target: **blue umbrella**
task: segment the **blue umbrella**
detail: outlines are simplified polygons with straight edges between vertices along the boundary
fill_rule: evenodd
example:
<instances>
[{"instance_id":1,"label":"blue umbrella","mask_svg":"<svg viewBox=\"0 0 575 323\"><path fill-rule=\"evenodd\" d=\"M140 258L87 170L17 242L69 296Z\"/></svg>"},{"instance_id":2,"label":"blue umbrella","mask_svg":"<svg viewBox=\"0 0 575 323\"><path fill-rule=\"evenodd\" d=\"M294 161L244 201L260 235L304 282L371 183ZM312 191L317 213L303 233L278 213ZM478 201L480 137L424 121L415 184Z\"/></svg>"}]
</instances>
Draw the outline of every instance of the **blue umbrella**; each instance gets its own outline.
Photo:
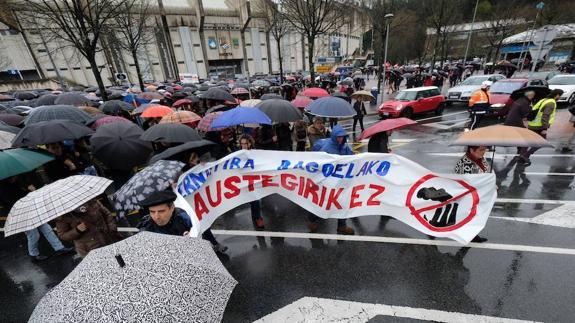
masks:
<instances>
[{"instance_id":1,"label":"blue umbrella","mask_svg":"<svg viewBox=\"0 0 575 323\"><path fill-rule=\"evenodd\" d=\"M257 109L250 107L236 107L236 108L229 110L225 112L220 116L213 121L211 128L223 128L245 124L272 124L271 119L263 112Z\"/></svg>"},{"instance_id":2,"label":"blue umbrella","mask_svg":"<svg viewBox=\"0 0 575 323\"><path fill-rule=\"evenodd\" d=\"M356 112L353 108L350 103L343 99L338 97L323 97L313 101L306 109L310 113L317 116L332 118L339 118L355 116Z\"/></svg>"}]
</instances>

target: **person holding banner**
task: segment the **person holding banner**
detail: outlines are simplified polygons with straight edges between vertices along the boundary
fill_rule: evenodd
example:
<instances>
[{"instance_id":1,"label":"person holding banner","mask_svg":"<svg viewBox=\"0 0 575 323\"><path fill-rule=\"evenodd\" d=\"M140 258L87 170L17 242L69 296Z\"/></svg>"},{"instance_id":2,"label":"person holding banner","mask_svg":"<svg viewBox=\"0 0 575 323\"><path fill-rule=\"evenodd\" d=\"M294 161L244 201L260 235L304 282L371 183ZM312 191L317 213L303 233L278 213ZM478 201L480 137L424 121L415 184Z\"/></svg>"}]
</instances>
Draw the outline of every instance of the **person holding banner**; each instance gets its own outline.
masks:
<instances>
[{"instance_id":1,"label":"person holding banner","mask_svg":"<svg viewBox=\"0 0 575 323\"><path fill-rule=\"evenodd\" d=\"M173 191L169 190L158 191L151 194L145 199L140 202L140 206L147 209L149 213L148 217L144 218L138 226L139 230L163 234L174 235L187 235L193 226L189 215L183 210L175 207L174 202L177 197ZM228 248L220 244L216 239L210 229L203 232L201 237L210 242L215 252L220 253L225 253Z\"/></svg>"},{"instance_id":2,"label":"person holding banner","mask_svg":"<svg viewBox=\"0 0 575 323\"><path fill-rule=\"evenodd\" d=\"M314 150L321 151L331 154L344 155L354 155L353 151L347 143L348 134L343 127L339 125L335 125L329 139L323 139L317 142L314 146ZM337 233L348 235L354 235L354 229L346 225L346 219L338 219L338 224ZM318 226L318 221L320 218L315 215L310 213L308 216L308 227L311 233L317 232Z\"/></svg>"},{"instance_id":3,"label":"person holding banner","mask_svg":"<svg viewBox=\"0 0 575 323\"><path fill-rule=\"evenodd\" d=\"M261 200L257 200L250 202L250 204L252 219L253 224L256 230L264 230L265 226L263 218L261 212ZM253 149L254 145L254 139L248 135L244 135L240 137L240 148L242 149L249 150Z\"/></svg>"},{"instance_id":4,"label":"person holding banner","mask_svg":"<svg viewBox=\"0 0 575 323\"><path fill-rule=\"evenodd\" d=\"M489 169L489 166L484 156L488 147L482 146L468 146L466 153L457 163L455 167L455 174L480 174L487 173ZM472 242L476 242L481 243L486 241L489 239L481 237L478 235L473 238Z\"/></svg>"}]
</instances>

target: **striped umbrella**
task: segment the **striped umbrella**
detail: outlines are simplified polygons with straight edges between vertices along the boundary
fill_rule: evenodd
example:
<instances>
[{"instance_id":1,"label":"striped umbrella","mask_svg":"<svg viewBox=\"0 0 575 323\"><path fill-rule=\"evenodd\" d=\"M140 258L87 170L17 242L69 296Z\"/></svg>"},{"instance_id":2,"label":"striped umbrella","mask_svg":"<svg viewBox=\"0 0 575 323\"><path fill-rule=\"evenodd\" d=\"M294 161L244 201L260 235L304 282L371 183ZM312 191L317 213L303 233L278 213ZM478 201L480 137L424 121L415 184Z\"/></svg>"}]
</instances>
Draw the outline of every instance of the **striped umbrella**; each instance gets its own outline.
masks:
<instances>
[{"instance_id":1,"label":"striped umbrella","mask_svg":"<svg viewBox=\"0 0 575 323\"><path fill-rule=\"evenodd\" d=\"M233 95L249 94L249 91L247 89L240 87L236 87L229 93Z\"/></svg>"},{"instance_id":2,"label":"striped umbrella","mask_svg":"<svg viewBox=\"0 0 575 323\"><path fill-rule=\"evenodd\" d=\"M223 111L216 111L218 112L213 112L208 114L201 119L196 129L200 131L207 132L215 130L219 130L217 129L213 129L212 126L211 126L214 120L224 113Z\"/></svg>"},{"instance_id":3,"label":"striped umbrella","mask_svg":"<svg viewBox=\"0 0 575 323\"><path fill-rule=\"evenodd\" d=\"M188 124L200 121L202 119L200 116L193 112L189 111L177 111L163 117L160 121L160 124L167 123L175 123Z\"/></svg>"},{"instance_id":4,"label":"striped umbrella","mask_svg":"<svg viewBox=\"0 0 575 323\"><path fill-rule=\"evenodd\" d=\"M119 122L130 123L131 121L125 118L117 116L105 116L95 121L91 126L92 130L97 130L100 126L111 123L115 123Z\"/></svg>"},{"instance_id":5,"label":"striped umbrella","mask_svg":"<svg viewBox=\"0 0 575 323\"><path fill-rule=\"evenodd\" d=\"M85 124L92 122L93 118L88 114L80 109L70 105L52 105L50 106L44 106L38 107L32 110L28 116L24 121L25 125L26 125L42 121L57 120L70 120Z\"/></svg>"}]
</instances>

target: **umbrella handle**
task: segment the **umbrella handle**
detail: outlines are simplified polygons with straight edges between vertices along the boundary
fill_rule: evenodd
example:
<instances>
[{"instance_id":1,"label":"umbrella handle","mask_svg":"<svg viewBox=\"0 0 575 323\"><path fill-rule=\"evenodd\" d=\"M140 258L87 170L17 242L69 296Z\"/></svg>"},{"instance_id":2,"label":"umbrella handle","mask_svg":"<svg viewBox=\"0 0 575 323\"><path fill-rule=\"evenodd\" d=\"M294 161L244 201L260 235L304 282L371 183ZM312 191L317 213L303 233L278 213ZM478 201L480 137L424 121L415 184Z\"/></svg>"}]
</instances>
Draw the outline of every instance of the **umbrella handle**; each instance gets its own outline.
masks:
<instances>
[{"instance_id":1,"label":"umbrella handle","mask_svg":"<svg viewBox=\"0 0 575 323\"><path fill-rule=\"evenodd\" d=\"M115 256L117 263L118 261L119 266L123 268L124 266L125 268L125 263L121 255L120 254L116 254Z\"/></svg>"}]
</instances>

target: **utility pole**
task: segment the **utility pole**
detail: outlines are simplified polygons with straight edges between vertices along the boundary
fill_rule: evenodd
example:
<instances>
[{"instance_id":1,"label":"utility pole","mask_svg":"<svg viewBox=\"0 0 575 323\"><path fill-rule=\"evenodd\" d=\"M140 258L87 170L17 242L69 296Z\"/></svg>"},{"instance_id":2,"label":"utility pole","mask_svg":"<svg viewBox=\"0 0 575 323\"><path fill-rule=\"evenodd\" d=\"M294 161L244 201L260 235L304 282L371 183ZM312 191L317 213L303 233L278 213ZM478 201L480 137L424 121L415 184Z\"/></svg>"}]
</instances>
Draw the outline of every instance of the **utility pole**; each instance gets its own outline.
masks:
<instances>
[{"instance_id":1,"label":"utility pole","mask_svg":"<svg viewBox=\"0 0 575 323\"><path fill-rule=\"evenodd\" d=\"M470 32L469 31L466 48L464 56L463 65L466 62L469 49L472 35L474 29L474 25L476 18L477 11L479 2L479 0L477 0L476 3L474 11L473 19L472 20Z\"/></svg>"}]
</instances>

